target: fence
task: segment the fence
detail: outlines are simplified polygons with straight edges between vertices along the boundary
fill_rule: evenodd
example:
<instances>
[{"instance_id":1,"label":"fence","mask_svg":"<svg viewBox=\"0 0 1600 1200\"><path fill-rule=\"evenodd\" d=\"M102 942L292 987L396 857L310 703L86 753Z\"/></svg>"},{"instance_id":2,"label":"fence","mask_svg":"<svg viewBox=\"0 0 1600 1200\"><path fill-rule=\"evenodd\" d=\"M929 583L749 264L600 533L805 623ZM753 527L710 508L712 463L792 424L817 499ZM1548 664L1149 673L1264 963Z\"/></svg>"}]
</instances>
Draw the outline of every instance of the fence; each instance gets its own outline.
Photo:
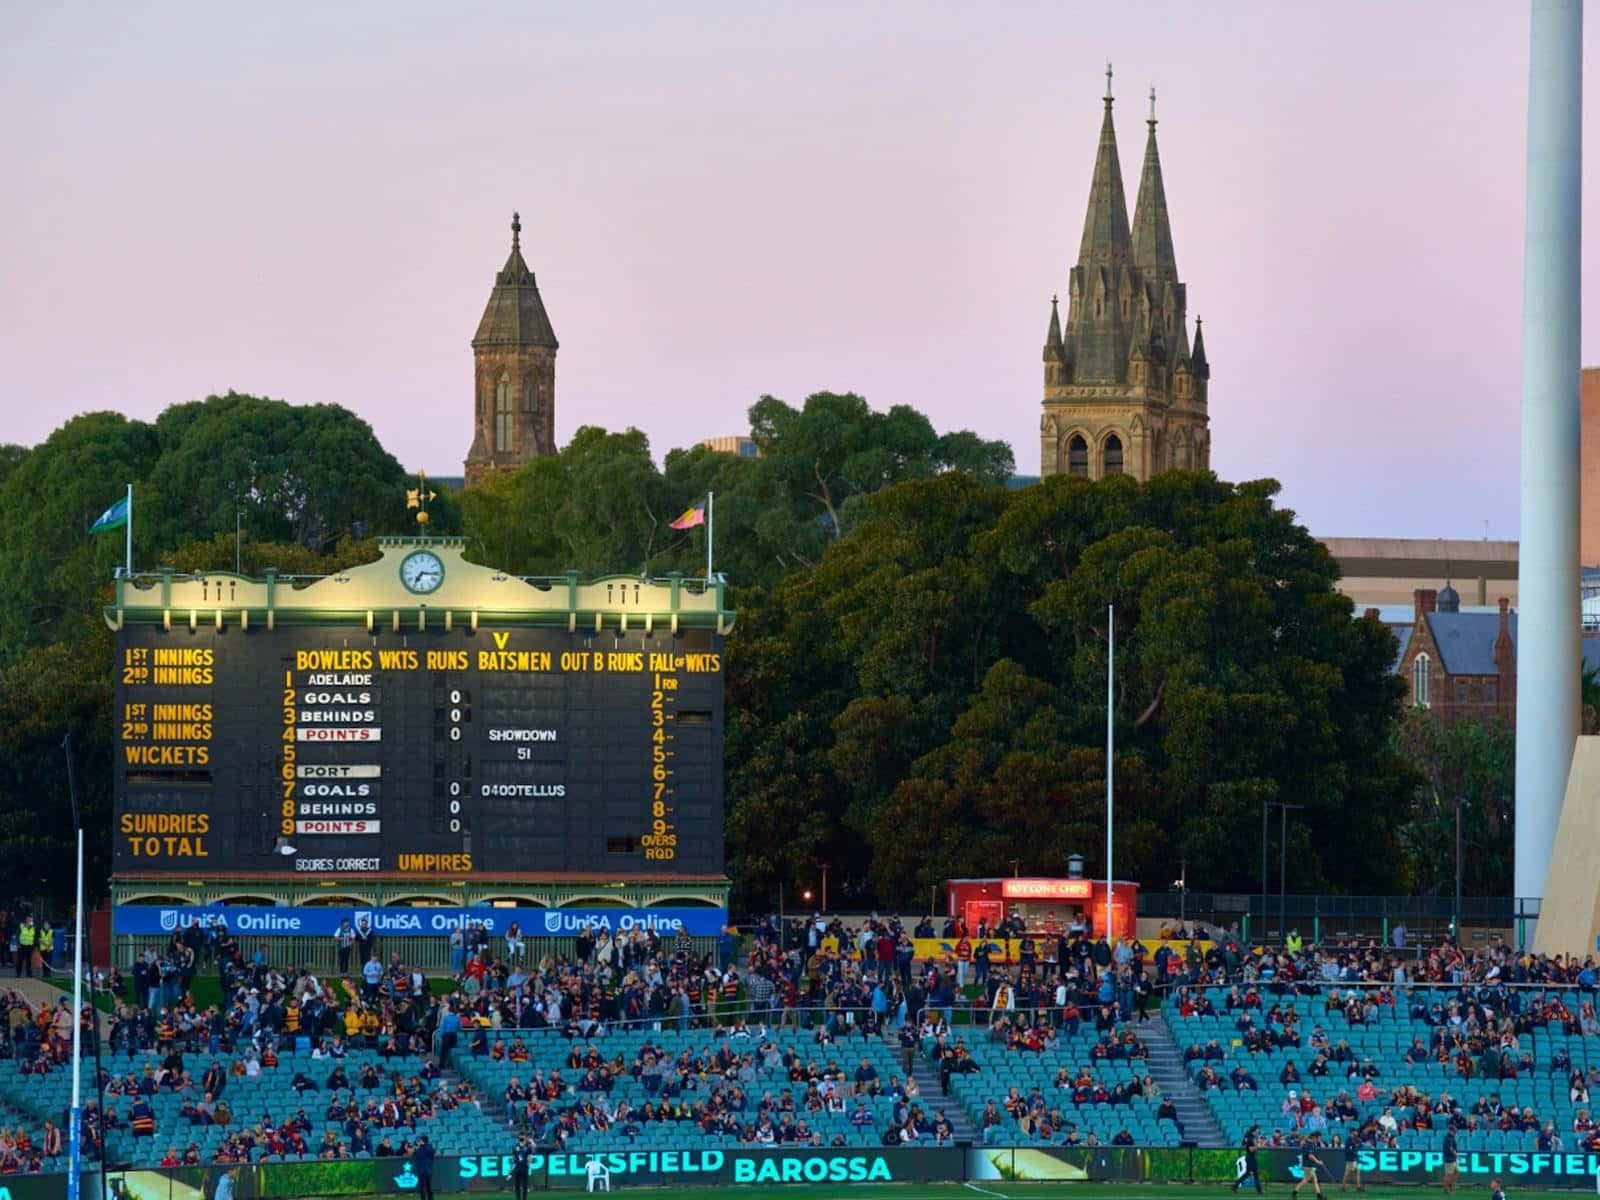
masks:
<instances>
[{"instance_id":1,"label":"fence","mask_svg":"<svg viewBox=\"0 0 1600 1200\"><path fill-rule=\"evenodd\" d=\"M1280 940L1288 929L1298 927L1309 941L1375 938L1388 943L1396 925L1403 925L1414 934L1423 937L1447 932L1458 914L1453 896L1349 896L1316 894L1163 892L1140 891L1137 914L1142 918L1198 921L1223 927L1238 923L1247 940ZM1539 898L1462 897L1458 916L1462 927L1502 931L1519 947L1525 945L1540 912Z\"/></svg>"},{"instance_id":2,"label":"fence","mask_svg":"<svg viewBox=\"0 0 1600 1200\"><path fill-rule=\"evenodd\" d=\"M246 962L259 943L264 949L268 962L281 969L305 967L320 975L338 971L337 949L332 938L269 934L240 936L238 940ZM391 952L399 954L402 962L434 977L451 975L451 955L449 935L432 934L428 935L381 935L378 940L379 959L387 966ZM125 972L147 947L163 953L169 941L169 936L141 935L118 935L113 938L115 966ZM523 963L537 965L544 956L575 958L576 938L526 936L527 950ZM691 938L696 955L715 954L716 939L708 937ZM504 938L494 937L490 947L497 956L506 957ZM349 970L352 976L359 975L362 962L352 954ZM200 963L201 972L215 971L215 959ZM63 960L59 951L56 956L58 968Z\"/></svg>"}]
</instances>

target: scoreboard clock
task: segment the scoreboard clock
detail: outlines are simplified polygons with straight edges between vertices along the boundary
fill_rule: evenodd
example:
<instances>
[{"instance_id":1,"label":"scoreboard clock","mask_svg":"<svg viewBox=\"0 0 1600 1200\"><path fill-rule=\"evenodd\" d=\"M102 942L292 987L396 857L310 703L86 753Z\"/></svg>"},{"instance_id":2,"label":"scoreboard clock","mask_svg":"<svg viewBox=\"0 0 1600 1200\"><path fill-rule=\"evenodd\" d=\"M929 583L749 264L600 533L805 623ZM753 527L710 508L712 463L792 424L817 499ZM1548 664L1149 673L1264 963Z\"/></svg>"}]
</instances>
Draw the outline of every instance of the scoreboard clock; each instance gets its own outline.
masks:
<instances>
[{"instance_id":1,"label":"scoreboard clock","mask_svg":"<svg viewBox=\"0 0 1600 1200\"><path fill-rule=\"evenodd\" d=\"M120 877L172 872L388 873L493 877L556 873L720 877L723 872L723 637L731 623L718 583L697 588L678 580L520 580L462 560L458 541L386 543L383 560L299 587L226 575L166 578L143 596L136 581L118 580L118 603L106 612L115 632L115 873Z\"/></svg>"},{"instance_id":2,"label":"scoreboard clock","mask_svg":"<svg viewBox=\"0 0 1600 1200\"><path fill-rule=\"evenodd\" d=\"M444 578L444 566L439 556L431 550L418 550L408 554L400 562L400 577L404 586L413 593L424 595L434 592L442 585Z\"/></svg>"}]
</instances>

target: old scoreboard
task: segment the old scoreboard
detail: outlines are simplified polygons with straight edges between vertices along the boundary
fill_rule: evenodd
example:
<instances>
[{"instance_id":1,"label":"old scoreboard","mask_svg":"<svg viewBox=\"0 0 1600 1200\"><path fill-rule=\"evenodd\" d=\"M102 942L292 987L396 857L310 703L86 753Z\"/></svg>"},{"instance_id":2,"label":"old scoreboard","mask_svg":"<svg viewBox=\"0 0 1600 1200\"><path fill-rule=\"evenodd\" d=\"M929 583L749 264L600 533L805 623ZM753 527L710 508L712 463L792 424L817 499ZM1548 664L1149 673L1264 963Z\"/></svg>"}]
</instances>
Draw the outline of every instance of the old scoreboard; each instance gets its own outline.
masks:
<instances>
[{"instance_id":1,"label":"old scoreboard","mask_svg":"<svg viewBox=\"0 0 1600 1200\"><path fill-rule=\"evenodd\" d=\"M115 874L124 879L147 873L286 873L302 879L372 873L499 878L539 873L721 876L723 869L723 637L732 624L720 581L521 579L465 561L458 539L388 539L379 561L316 580L248 579L229 573L118 579L117 603L106 610L114 636Z\"/></svg>"}]
</instances>

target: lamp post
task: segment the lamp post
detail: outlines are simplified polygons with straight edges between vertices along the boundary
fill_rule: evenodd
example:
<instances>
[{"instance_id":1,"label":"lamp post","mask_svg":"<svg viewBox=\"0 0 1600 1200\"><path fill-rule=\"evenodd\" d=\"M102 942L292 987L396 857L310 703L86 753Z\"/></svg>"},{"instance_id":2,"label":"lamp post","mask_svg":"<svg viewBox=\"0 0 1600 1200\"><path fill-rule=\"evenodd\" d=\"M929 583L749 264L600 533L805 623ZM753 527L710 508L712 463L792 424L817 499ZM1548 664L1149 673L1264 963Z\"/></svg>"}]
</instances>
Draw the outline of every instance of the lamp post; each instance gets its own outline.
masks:
<instances>
[{"instance_id":1,"label":"lamp post","mask_svg":"<svg viewBox=\"0 0 1600 1200\"><path fill-rule=\"evenodd\" d=\"M1106 914L1104 934L1109 944L1113 938L1114 871L1113 866L1114 842L1114 695L1115 620L1114 605L1108 605L1106 700Z\"/></svg>"},{"instance_id":2,"label":"lamp post","mask_svg":"<svg viewBox=\"0 0 1600 1200\"><path fill-rule=\"evenodd\" d=\"M1263 858L1262 877L1263 915L1265 915L1266 881L1266 834L1267 810L1271 807L1278 807L1280 811L1280 927L1279 932L1280 938L1285 938L1287 933L1286 922L1286 846L1287 814L1289 810L1301 810L1306 806L1280 801L1266 800L1262 802L1263 826Z\"/></svg>"},{"instance_id":3,"label":"lamp post","mask_svg":"<svg viewBox=\"0 0 1600 1200\"><path fill-rule=\"evenodd\" d=\"M828 911L828 872L831 864L824 862L818 864L821 875L821 890L820 899L822 912L826 915Z\"/></svg>"},{"instance_id":4,"label":"lamp post","mask_svg":"<svg viewBox=\"0 0 1600 1200\"><path fill-rule=\"evenodd\" d=\"M1187 858L1180 859L1180 878L1175 881L1180 894L1180 926L1186 926Z\"/></svg>"},{"instance_id":5,"label":"lamp post","mask_svg":"<svg viewBox=\"0 0 1600 1200\"><path fill-rule=\"evenodd\" d=\"M1458 795L1455 805L1455 845L1454 898L1452 922L1452 933L1458 946L1461 944L1461 922L1463 870L1462 811L1466 803L1465 799Z\"/></svg>"},{"instance_id":6,"label":"lamp post","mask_svg":"<svg viewBox=\"0 0 1600 1200\"><path fill-rule=\"evenodd\" d=\"M70 810L75 831L76 867L73 964L72 1041L72 1079L69 1118L69 1169L67 1188L69 1200L79 1200L81 1186L82 1152L82 986L85 966L84 939L85 935L84 916L85 891L84 880L84 832L77 800L70 733L66 733L62 745L67 770ZM106 1191L103 1085L102 1073L99 1067L99 1024L97 1013L93 1017L94 1051L96 1066L96 1106L97 1136L100 1158L100 1190L103 1199Z\"/></svg>"},{"instance_id":7,"label":"lamp post","mask_svg":"<svg viewBox=\"0 0 1600 1200\"><path fill-rule=\"evenodd\" d=\"M1261 810L1262 820L1260 885L1261 907L1262 940L1265 941L1267 910L1268 831L1268 801L1263 801Z\"/></svg>"}]
</instances>

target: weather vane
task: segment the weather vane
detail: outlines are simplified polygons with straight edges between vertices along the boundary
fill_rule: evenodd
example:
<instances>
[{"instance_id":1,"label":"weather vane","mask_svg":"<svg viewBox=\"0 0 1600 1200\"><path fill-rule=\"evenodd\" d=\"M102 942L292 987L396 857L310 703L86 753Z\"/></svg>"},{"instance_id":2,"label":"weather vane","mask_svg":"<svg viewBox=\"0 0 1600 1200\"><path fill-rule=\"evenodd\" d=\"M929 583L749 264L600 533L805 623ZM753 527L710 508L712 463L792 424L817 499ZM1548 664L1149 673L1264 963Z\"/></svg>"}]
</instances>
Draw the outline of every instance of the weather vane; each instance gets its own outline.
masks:
<instances>
[{"instance_id":1,"label":"weather vane","mask_svg":"<svg viewBox=\"0 0 1600 1200\"><path fill-rule=\"evenodd\" d=\"M407 509L416 510L415 519L419 525L426 525L430 518L427 509L427 504L436 498L437 494L427 488L425 471L419 470L417 474L418 487L414 489L407 489Z\"/></svg>"}]
</instances>

